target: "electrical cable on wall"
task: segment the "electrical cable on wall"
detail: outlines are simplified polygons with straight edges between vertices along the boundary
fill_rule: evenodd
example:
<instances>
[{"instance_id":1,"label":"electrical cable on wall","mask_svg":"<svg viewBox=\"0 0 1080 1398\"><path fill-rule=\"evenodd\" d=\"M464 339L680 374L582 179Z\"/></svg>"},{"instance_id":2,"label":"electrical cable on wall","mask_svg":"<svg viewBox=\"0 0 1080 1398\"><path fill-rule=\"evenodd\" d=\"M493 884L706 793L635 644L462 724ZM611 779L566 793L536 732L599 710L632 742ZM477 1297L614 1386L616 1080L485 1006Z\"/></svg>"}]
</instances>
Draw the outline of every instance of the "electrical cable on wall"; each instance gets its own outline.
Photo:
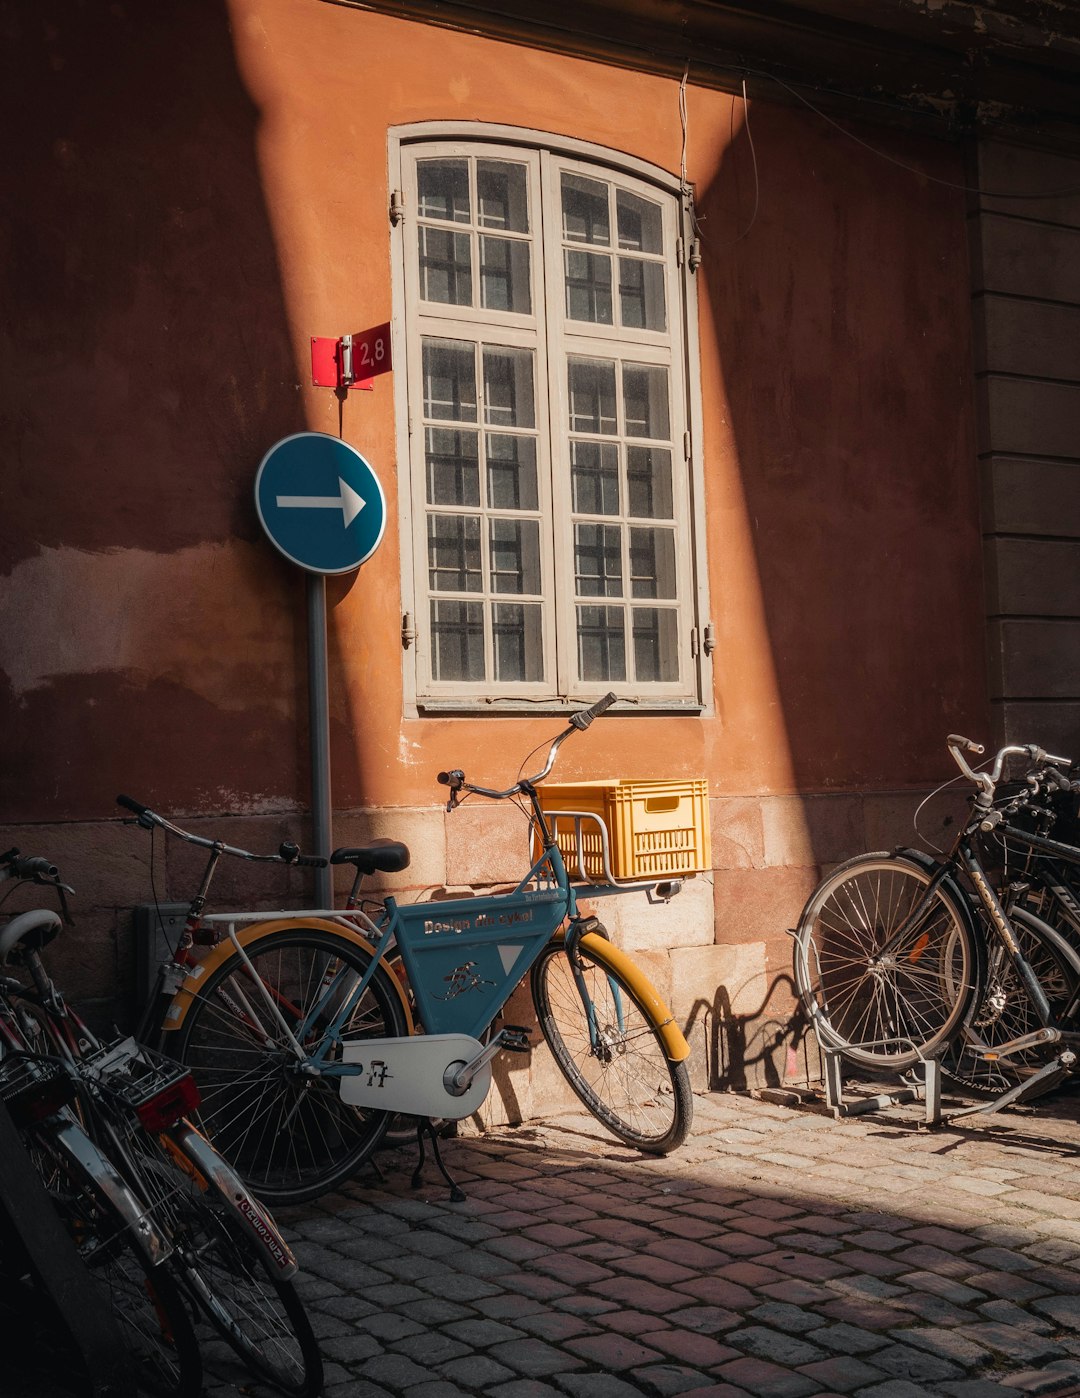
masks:
<instances>
[{"instance_id":1,"label":"electrical cable on wall","mask_svg":"<svg viewBox=\"0 0 1080 1398\"><path fill-rule=\"evenodd\" d=\"M749 224L735 239L735 244L743 240L749 233L754 225L758 214L760 189L758 168L750 123L750 117L747 97L746 82L745 77L742 81L742 97L744 116L744 125L752 158L754 175L754 205ZM733 124L734 105L733 101L732 106L732 122Z\"/></svg>"},{"instance_id":2,"label":"electrical cable on wall","mask_svg":"<svg viewBox=\"0 0 1080 1398\"><path fill-rule=\"evenodd\" d=\"M688 115L686 92L690 63L686 60L679 90L679 107L681 131L680 186L682 198L690 220L692 239L688 260L690 271L695 272L701 261L700 243L702 239L701 222L697 217L693 185L687 180Z\"/></svg>"}]
</instances>

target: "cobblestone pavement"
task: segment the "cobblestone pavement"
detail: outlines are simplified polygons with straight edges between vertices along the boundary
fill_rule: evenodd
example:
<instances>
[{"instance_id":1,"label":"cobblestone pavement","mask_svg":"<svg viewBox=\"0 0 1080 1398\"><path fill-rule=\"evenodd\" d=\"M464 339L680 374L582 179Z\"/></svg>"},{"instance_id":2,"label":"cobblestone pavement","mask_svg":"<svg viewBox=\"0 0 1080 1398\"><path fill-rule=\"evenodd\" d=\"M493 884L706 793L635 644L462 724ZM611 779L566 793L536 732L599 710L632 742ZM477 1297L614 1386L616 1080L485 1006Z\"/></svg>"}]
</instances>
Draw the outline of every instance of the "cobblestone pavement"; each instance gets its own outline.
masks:
<instances>
[{"instance_id":1,"label":"cobblestone pavement","mask_svg":"<svg viewBox=\"0 0 1080 1398\"><path fill-rule=\"evenodd\" d=\"M697 1097L694 1135L675 1156L648 1160L610 1140L584 1115L445 1141L446 1162L468 1196L455 1204L430 1162L422 1189L409 1188L415 1151L389 1151L340 1193L279 1214L303 1265L302 1290L323 1345L329 1398L439 1398L481 1394L502 1398L623 1398L632 1394L772 1398L841 1394L870 1398L1080 1393L1080 1131L1075 1094L1035 1111L977 1118L929 1132L918 1126L918 1108L836 1122L821 1108L779 1106L739 1095ZM206 1386L211 1398L258 1394L215 1356ZM1 1380L3 1398L53 1398Z\"/></svg>"}]
</instances>

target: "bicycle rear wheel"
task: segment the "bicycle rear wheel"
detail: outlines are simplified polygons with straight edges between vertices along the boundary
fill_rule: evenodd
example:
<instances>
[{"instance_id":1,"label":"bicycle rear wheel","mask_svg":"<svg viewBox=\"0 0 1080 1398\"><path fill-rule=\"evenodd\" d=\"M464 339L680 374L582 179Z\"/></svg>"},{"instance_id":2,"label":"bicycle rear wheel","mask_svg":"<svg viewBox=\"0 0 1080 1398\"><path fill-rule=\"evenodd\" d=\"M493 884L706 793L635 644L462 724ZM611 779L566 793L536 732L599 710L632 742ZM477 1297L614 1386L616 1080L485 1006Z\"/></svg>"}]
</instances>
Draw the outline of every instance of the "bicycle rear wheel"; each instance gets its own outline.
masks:
<instances>
[{"instance_id":1,"label":"bicycle rear wheel","mask_svg":"<svg viewBox=\"0 0 1080 1398\"><path fill-rule=\"evenodd\" d=\"M981 950L967 909L948 883L939 886L916 921L911 917L925 897L932 874L918 861L903 855L879 852L859 856L841 865L817 886L803 911L796 934L793 969L800 998L821 1043L865 1067L893 1070L908 1068L946 1043L960 1028L980 982Z\"/></svg>"},{"instance_id":2,"label":"bicycle rear wheel","mask_svg":"<svg viewBox=\"0 0 1080 1398\"><path fill-rule=\"evenodd\" d=\"M531 969L531 989L540 1028L567 1082L584 1105L616 1138L647 1153L668 1154L684 1141L692 1124L693 1100L685 1063L667 1059L659 1026L620 973L606 963L602 944L577 949L577 965L585 984L590 1005L586 1011L563 942L551 942ZM590 1034L590 1013L596 1034Z\"/></svg>"},{"instance_id":3,"label":"bicycle rear wheel","mask_svg":"<svg viewBox=\"0 0 1080 1398\"><path fill-rule=\"evenodd\" d=\"M340 1097L337 1078L306 1074L263 996L267 993L292 1030L308 1025L303 1047L310 1054L322 1045L330 1020L355 991L372 958L350 941L321 930L301 927L270 933L245 948L255 975L236 954L220 964L193 999L172 1051L193 1073L202 1097L199 1120L213 1144L258 1196L271 1203L302 1203L330 1190L352 1176L378 1146L390 1114L348 1105ZM403 1035L408 1031L400 996L381 965L349 1015L329 1060L340 1059L342 1042Z\"/></svg>"},{"instance_id":4,"label":"bicycle rear wheel","mask_svg":"<svg viewBox=\"0 0 1080 1398\"><path fill-rule=\"evenodd\" d=\"M68 1152L61 1149L47 1126L33 1131L28 1140L30 1152L59 1213L77 1245L93 1281L112 1310L141 1389L160 1398L198 1398L202 1393L202 1364L197 1340L178 1286L164 1263L153 1266L129 1232L130 1226L97 1189L92 1174ZM87 1141L83 1151L84 1159L93 1154Z\"/></svg>"},{"instance_id":5,"label":"bicycle rear wheel","mask_svg":"<svg viewBox=\"0 0 1080 1398\"><path fill-rule=\"evenodd\" d=\"M962 1030L941 1056L942 1071L955 1082L980 1095L996 1096L1031 1078L1060 1052L1060 1046L1051 1043L1030 1048L1004 1058L987 1060L982 1054L1043 1026L1017 970L1000 942L995 941L988 954L984 991ZM1080 984L1080 955L1060 933L1021 906L1009 912L1021 951L1039 979L1055 1018L1066 1010ZM1032 1101L1059 1086L1062 1077L1051 1074L1023 1097Z\"/></svg>"}]
</instances>

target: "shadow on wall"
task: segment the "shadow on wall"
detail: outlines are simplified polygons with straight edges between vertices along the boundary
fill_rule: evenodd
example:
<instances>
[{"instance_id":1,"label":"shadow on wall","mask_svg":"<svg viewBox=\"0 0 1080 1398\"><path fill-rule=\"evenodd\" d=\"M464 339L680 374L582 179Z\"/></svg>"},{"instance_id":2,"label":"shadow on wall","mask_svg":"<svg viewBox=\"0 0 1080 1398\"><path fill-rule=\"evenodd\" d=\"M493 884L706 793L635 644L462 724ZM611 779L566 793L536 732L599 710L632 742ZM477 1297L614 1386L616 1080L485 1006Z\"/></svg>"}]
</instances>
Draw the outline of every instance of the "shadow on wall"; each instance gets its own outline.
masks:
<instances>
[{"instance_id":1,"label":"shadow on wall","mask_svg":"<svg viewBox=\"0 0 1080 1398\"><path fill-rule=\"evenodd\" d=\"M885 161L804 108L757 100L750 107L751 149L741 100L734 98L733 121L740 124L713 183L698 192L714 345L702 344L706 370L722 376L729 412L726 425L706 424L739 465L737 484L750 535L750 571L760 587L764 631L784 720L796 792L883 790L931 784L952 772L944 742L948 731L988 731L972 385L964 195ZM875 146L940 180L964 181L957 147L846 122Z\"/></svg>"},{"instance_id":2,"label":"shadow on wall","mask_svg":"<svg viewBox=\"0 0 1080 1398\"><path fill-rule=\"evenodd\" d=\"M710 1091L744 1091L752 1087L781 1087L786 1083L818 1076L818 1051L803 1010L798 1003L795 982L788 974L774 977L764 998L757 1005L735 1011L727 986L718 986L711 1000L698 999L691 1008L682 1032L692 1044L704 1044L706 1089Z\"/></svg>"},{"instance_id":3,"label":"shadow on wall","mask_svg":"<svg viewBox=\"0 0 1080 1398\"><path fill-rule=\"evenodd\" d=\"M164 810L229 809L231 798L274 804L306 798L306 770L297 716L305 658L294 615L303 605L295 578L262 541L250 497L255 470L269 443L304 427L275 245L255 148L260 117L238 73L226 10L218 1L128 6L44 0L36 4L0 3L0 101L6 136L6 177L0 190L3 416L8 502L0 526L5 591L0 712L9 752L0 820L51 820L112 814L112 797L122 786Z\"/></svg>"}]
</instances>

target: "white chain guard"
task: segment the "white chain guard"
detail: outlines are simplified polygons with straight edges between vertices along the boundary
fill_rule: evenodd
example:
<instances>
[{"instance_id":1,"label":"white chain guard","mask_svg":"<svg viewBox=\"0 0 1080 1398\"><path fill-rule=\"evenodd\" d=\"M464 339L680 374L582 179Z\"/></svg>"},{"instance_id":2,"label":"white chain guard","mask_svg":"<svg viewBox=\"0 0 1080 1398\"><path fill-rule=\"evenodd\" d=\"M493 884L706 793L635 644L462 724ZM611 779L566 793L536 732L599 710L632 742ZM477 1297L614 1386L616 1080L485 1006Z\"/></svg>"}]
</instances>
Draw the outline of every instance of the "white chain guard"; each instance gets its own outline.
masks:
<instances>
[{"instance_id":1,"label":"white chain guard","mask_svg":"<svg viewBox=\"0 0 1080 1398\"><path fill-rule=\"evenodd\" d=\"M487 1097L491 1080L490 1062L478 1070L470 1087L460 1096L453 1095L444 1087L444 1075L452 1064L456 1070L482 1054L484 1046L474 1038L464 1034L422 1035L365 1040L342 1044L343 1062L361 1066L364 1071L340 1078L340 1096L347 1104L412 1115L461 1120L476 1111Z\"/></svg>"}]
</instances>

